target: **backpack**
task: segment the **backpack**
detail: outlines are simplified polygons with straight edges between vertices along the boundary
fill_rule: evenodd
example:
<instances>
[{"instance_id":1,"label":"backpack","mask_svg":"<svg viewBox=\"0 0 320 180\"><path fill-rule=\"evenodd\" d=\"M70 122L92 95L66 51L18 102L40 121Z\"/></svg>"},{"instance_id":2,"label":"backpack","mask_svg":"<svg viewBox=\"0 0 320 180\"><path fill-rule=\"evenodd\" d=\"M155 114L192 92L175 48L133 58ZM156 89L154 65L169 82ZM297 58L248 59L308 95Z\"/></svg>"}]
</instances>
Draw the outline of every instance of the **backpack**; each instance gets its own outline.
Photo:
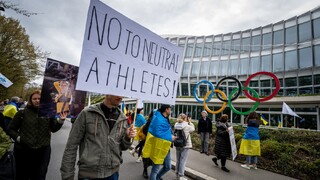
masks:
<instances>
[{"instance_id":1,"label":"backpack","mask_svg":"<svg viewBox=\"0 0 320 180\"><path fill-rule=\"evenodd\" d=\"M182 147L186 146L187 142L187 139L183 129L179 129L177 130L177 129L175 130L176 138L173 143L174 143L174 146L177 147Z\"/></svg>"}]
</instances>

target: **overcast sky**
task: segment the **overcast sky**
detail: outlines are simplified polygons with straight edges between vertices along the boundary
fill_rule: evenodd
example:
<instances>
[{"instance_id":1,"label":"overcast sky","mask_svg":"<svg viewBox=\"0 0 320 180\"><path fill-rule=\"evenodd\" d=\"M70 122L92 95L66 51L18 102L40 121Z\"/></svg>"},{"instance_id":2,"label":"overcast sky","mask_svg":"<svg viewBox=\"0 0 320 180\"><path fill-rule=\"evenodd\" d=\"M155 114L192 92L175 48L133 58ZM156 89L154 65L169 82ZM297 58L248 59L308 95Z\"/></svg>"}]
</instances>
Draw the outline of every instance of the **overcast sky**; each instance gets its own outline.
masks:
<instances>
[{"instance_id":1,"label":"overcast sky","mask_svg":"<svg viewBox=\"0 0 320 180\"><path fill-rule=\"evenodd\" d=\"M273 23L302 14L319 6L320 1L318 0L235 0L100 0L112 8L155 33L161 35L168 34L191 35L208 35L240 31ZM19 19L22 25L30 36L31 41L36 45L41 47L43 51L51 52L50 57L51 58L75 65L79 65L85 26L87 13L90 0L5 0L19 5L20 8L40 14L29 17L17 14L10 10L0 13Z\"/></svg>"}]
</instances>

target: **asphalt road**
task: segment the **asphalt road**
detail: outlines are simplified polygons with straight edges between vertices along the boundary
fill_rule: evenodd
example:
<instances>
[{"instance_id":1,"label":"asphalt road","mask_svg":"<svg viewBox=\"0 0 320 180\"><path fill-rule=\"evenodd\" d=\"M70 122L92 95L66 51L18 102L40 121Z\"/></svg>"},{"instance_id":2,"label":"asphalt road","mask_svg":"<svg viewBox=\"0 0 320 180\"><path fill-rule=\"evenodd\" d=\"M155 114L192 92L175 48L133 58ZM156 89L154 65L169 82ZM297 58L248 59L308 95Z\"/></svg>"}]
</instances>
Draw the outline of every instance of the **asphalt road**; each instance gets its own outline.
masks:
<instances>
[{"instance_id":1,"label":"asphalt road","mask_svg":"<svg viewBox=\"0 0 320 180\"><path fill-rule=\"evenodd\" d=\"M52 150L51 154L51 158L46 179L49 180L61 180L60 169L62 157L65 147L69 134L71 127L71 123L68 121L66 121L61 129L57 132L52 134L52 139L51 144ZM123 154L124 163L121 165L120 172L120 180L143 180L142 171L143 167L142 163L136 163L136 157L132 157L129 153L129 151L124 151ZM166 180L171 180L175 178L175 176L174 171L171 170L162 178ZM148 171L150 174L151 168L151 167L149 167Z\"/></svg>"}]
</instances>

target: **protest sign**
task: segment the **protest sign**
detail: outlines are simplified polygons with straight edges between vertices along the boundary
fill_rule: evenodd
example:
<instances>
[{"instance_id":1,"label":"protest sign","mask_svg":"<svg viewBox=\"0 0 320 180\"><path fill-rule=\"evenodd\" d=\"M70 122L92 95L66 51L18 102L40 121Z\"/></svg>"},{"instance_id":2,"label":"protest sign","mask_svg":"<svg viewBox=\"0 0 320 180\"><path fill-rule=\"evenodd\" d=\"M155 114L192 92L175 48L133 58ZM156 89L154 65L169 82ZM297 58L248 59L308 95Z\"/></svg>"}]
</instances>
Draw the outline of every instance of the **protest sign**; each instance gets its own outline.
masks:
<instances>
[{"instance_id":1,"label":"protest sign","mask_svg":"<svg viewBox=\"0 0 320 180\"><path fill-rule=\"evenodd\" d=\"M10 80L0 73L0 85L1 83L4 87L8 88L9 87L13 84Z\"/></svg>"},{"instance_id":2,"label":"protest sign","mask_svg":"<svg viewBox=\"0 0 320 180\"><path fill-rule=\"evenodd\" d=\"M231 147L232 155L232 160L234 160L236 158L237 154L237 149L235 139L233 127L232 126L228 128L229 130L229 134Z\"/></svg>"},{"instance_id":3,"label":"protest sign","mask_svg":"<svg viewBox=\"0 0 320 180\"><path fill-rule=\"evenodd\" d=\"M151 102L174 104L176 96L178 83L182 66L182 48L175 45L166 40L114 10L101 2L96 0L91 0L90 6L88 12L78 77L76 89L104 94L109 94L134 98Z\"/></svg>"},{"instance_id":4,"label":"protest sign","mask_svg":"<svg viewBox=\"0 0 320 180\"><path fill-rule=\"evenodd\" d=\"M80 111L84 108L86 96L86 92L82 91L76 91L75 88L78 72L78 67L58 61L51 59L47 59L46 67L44 75L43 85L42 87L40 105L38 113L39 117L59 117L59 113L67 113L69 118L76 118Z\"/></svg>"}]
</instances>

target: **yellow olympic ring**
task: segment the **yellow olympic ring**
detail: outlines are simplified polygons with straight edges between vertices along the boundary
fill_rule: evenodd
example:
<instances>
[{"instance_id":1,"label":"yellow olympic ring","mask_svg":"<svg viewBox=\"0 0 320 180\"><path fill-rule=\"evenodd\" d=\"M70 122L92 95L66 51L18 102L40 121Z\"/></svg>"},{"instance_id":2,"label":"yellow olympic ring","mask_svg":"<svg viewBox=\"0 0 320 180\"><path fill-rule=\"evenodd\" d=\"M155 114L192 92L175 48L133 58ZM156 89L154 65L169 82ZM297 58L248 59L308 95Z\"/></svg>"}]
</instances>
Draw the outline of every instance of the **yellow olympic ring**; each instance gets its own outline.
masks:
<instances>
[{"instance_id":1,"label":"yellow olympic ring","mask_svg":"<svg viewBox=\"0 0 320 180\"><path fill-rule=\"evenodd\" d=\"M211 89L209 92L208 91L204 97L203 105L206 111L207 111L212 114L217 114L221 112L226 108L227 104L227 102L223 102L223 103L222 107L218 110L217 111L213 111L210 109L209 108L206 103L206 100L211 93L212 91ZM217 89L213 91L216 93L222 94L221 95L225 101L226 99L227 101L227 98L224 92L220 90L218 90Z\"/></svg>"}]
</instances>

